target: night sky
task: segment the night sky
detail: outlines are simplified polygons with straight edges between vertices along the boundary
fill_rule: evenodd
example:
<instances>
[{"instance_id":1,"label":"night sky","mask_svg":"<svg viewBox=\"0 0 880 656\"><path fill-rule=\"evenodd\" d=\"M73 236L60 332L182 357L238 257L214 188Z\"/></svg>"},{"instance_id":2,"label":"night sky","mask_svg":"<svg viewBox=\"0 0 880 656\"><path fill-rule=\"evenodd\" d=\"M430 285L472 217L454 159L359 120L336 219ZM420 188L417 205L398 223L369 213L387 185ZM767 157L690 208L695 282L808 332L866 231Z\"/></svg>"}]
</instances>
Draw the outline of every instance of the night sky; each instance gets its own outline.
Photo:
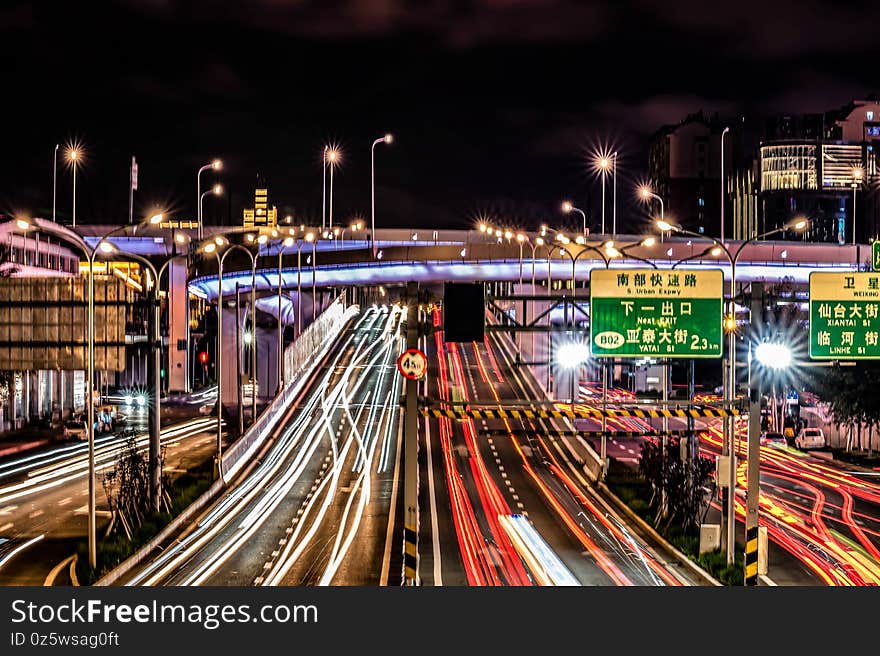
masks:
<instances>
[{"instance_id":1,"label":"night sky","mask_svg":"<svg viewBox=\"0 0 880 656\"><path fill-rule=\"evenodd\" d=\"M0 212L51 217L53 148L77 139L86 147L86 162L77 174L77 222L116 223L128 220L128 163L134 154L140 163L134 215L143 216L157 206L180 218L194 217L196 169L217 156L226 164L218 178L230 192L220 200L205 198L206 223L238 222L259 173L268 181L271 202L303 223L321 223L321 148L328 142L340 145L344 160L334 177L334 221L348 223L354 215L370 216L370 144L389 130L396 143L377 146L377 225L463 227L482 214L514 226L533 227L542 221L561 222L558 203L567 197L598 218L599 190L591 170L591 153L603 143L619 150L618 191L620 225L637 225L645 213L634 200L634 186L647 172L647 137L664 123L673 123L700 109L761 127L769 112L822 112L877 91L876 7L868 2L741 0L735 3L624 1L611 3L523 0L453 2L402 0L355 1L253 0L242 2L144 0L127 2L5 3L0 11L0 67L3 83L3 147L0 162ZM71 214L71 174L59 161L58 215L65 219Z\"/></svg>"}]
</instances>

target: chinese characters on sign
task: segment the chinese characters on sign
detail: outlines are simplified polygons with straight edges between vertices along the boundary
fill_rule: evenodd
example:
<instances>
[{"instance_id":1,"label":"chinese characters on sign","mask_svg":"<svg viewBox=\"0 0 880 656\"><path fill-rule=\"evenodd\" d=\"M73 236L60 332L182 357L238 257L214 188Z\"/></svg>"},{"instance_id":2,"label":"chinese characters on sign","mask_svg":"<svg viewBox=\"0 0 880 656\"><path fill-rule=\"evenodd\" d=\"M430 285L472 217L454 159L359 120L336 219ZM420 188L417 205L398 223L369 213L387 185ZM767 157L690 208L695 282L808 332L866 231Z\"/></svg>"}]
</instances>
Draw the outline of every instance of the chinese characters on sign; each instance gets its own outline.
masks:
<instances>
[{"instance_id":1,"label":"chinese characters on sign","mask_svg":"<svg viewBox=\"0 0 880 656\"><path fill-rule=\"evenodd\" d=\"M723 276L721 270L655 270L651 269L599 270L591 271L591 329L592 351L594 356L637 357L649 356L689 358L716 358L722 355L722 322Z\"/></svg>"},{"instance_id":2,"label":"chinese characters on sign","mask_svg":"<svg viewBox=\"0 0 880 656\"><path fill-rule=\"evenodd\" d=\"M815 359L880 359L880 273L833 273L815 272L810 274L810 358Z\"/></svg>"}]
</instances>

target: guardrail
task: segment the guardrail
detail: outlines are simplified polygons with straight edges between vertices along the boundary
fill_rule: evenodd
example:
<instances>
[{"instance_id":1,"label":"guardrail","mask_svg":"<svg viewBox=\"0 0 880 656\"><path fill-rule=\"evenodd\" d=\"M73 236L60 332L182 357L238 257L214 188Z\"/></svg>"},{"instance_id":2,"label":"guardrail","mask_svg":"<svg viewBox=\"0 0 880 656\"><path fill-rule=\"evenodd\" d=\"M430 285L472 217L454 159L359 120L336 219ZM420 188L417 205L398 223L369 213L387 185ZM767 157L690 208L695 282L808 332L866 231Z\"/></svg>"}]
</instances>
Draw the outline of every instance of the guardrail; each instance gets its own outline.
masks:
<instances>
[{"instance_id":1,"label":"guardrail","mask_svg":"<svg viewBox=\"0 0 880 656\"><path fill-rule=\"evenodd\" d=\"M335 337L358 311L358 307L351 305L346 307L345 293L343 293L311 324L306 328L296 341L289 345L284 354L285 364L285 379L283 388L253 424L245 432L222 456L220 468L223 481L228 483L263 442L269 433L284 413L290 400L300 392L311 373L312 365L322 359L335 341Z\"/></svg>"}]
</instances>

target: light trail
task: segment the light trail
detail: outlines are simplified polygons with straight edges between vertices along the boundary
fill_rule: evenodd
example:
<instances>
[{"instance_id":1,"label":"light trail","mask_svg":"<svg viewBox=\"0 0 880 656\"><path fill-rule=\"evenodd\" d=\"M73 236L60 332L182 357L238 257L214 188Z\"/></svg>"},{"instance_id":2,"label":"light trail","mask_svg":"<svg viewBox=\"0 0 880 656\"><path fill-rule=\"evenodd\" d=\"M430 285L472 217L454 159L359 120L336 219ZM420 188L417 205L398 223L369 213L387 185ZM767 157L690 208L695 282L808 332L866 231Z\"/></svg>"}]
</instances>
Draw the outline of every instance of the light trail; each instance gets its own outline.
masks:
<instances>
[{"instance_id":1,"label":"light trail","mask_svg":"<svg viewBox=\"0 0 880 656\"><path fill-rule=\"evenodd\" d=\"M334 406L347 379L344 375L334 386L330 384L340 365L350 375L359 358L370 354L366 349L361 353L362 340L355 341L376 319L375 310L368 310L357 322L321 378L314 384L319 393L310 395L292 422L284 429L264 459L244 481L229 492L225 498L215 506L188 536L168 549L130 581L130 585L139 584L154 585L183 570L191 560L196 561L199 554L215 540L222 542L210 551L208 558L183 579L192 582L206 578L237 552L268 516L270 511L278 506L285 494L301 477L322 439L318 437L326 428L322 416L320 421L312 422L312 413L326 413L326 406ZM238 517L238 526L233 529L231 538L223 539L222 535ZM355 351L348 365L339 364L354 344ZM258 515L249 514L248 510L255 502L262 509Z\"/></svg>"}]
</instances>

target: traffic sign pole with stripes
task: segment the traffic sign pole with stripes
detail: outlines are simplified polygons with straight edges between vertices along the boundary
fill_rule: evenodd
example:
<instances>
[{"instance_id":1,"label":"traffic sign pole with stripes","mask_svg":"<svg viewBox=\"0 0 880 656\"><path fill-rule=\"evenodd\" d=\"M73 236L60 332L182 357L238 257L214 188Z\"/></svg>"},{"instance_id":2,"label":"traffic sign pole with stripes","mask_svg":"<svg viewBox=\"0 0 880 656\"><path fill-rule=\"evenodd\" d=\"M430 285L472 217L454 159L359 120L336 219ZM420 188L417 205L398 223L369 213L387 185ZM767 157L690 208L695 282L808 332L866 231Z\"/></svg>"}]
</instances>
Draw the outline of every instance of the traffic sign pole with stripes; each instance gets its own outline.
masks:
<instances>
[{"instance_id":1,"label":"traffic sign pole with stripes","mask_svg":"<svg viewBox=\"0 0 880 656\"><path fill-rule=\"evenodd\" d=\"M486 408L478 409L456 408L439 408L424 407L421 411L424 415L435 418L445 418L458 420L471 419L517 419L586 418L621 417L655 418L659 417L672 418L687 418L739 416L740 411L734 408L728 409L661 409L653 410L635 409L627 410L577 409L573 410L543 409L522 409Z\"/></svg>"},{"instance_id":2,"label":"traffic sign pole with stripes","mask_svg":"<svg viewBox=\"0 0 880 656\"><path fill-rule=\"evenodd\" d=\"M744 582L746 586L756 586L758 581L759 507L760 437L761 419L762 375L750 371L748 438L746 508L746 541L744 559ZM763 310L763 284L755 281L752 288L751 321L753 332L762 324L761 318ZM732 488L728 493L733 494Z\"/></svg>"}]
</instances>

